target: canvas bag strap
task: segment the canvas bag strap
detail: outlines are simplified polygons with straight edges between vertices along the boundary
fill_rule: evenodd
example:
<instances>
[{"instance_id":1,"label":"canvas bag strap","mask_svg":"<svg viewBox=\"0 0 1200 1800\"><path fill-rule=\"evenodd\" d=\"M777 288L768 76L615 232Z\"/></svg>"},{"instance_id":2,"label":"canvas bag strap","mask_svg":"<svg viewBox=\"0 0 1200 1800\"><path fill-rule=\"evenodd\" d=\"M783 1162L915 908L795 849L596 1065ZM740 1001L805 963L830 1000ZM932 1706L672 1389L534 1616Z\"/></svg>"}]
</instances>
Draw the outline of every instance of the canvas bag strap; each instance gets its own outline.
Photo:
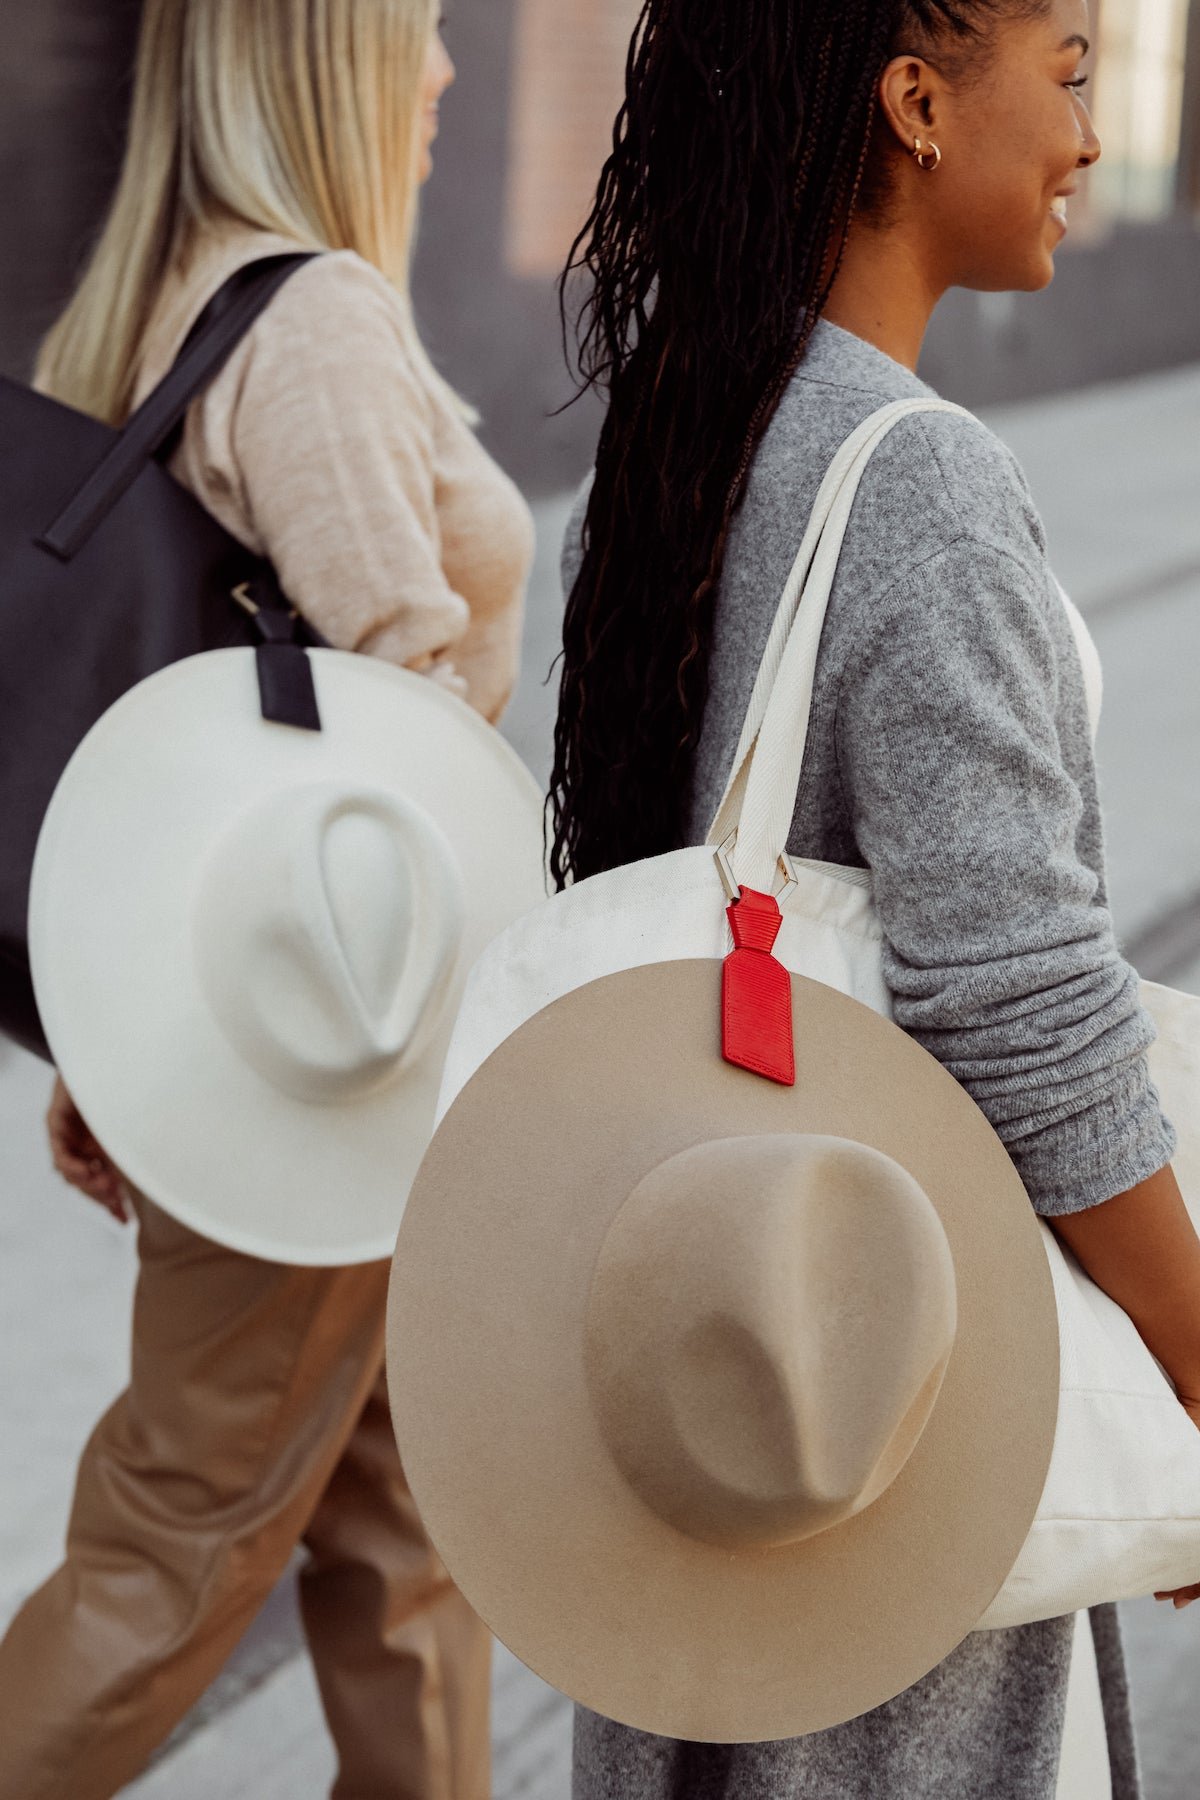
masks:
<instances>
[{"instance_id":1,"label":"canvas bag strap","mask_svg":"<svg viewBox=\"0 0 1200 1800\"><path fill-rule=\"evenodd\" d=\"M861 480L876 449L901 419L918 413L945 412L971 417L963 408L935 398L895 401L868 417L842 446L823 480L805 535L786 583L762 659L725 792L706 841L717 846L736 836L729 855L732 869L741 885L771 893L790 829L803 762L821 634L848 523Z\"/></svg>"}]
</instances>

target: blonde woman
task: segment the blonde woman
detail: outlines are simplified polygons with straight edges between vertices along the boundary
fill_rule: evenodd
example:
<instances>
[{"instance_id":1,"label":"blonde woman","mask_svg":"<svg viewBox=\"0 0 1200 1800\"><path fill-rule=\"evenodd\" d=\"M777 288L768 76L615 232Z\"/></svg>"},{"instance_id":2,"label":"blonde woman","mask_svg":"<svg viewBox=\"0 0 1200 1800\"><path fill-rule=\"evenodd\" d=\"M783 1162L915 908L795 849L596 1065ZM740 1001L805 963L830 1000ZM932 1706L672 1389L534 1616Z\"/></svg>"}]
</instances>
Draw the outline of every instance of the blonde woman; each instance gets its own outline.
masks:
<instances>
[{"instance_id":1,"label":"blonde woman","mask_svg":"<svg viewBox=\"0 0 1200 1800\"><path fill-rule=\"evenodd\" d=\"M189 414L172 469L229 531L274 562L288 596L334 644L428 672L495 721L513 686L532 527L526 507L474 438L467 410L433 369L414 328L407 279L419 184L429 173L439 97L453 77L431 0L146 0L126 165L108 221L77 293L42 348L38 385L72 405L118 423L164 374L205 302L239 265L296 246L325 252L293 275ZM0 1793L18 1800L104 1800L131 1779L216 1674L300 1543L309 1553L299 1580L304 1623L341 1768L334 1794L356 1800L481 1800L489 1791L488 1704L491 1640L448 1581L423 1532L397 1460L381 1381L386 1265L317 1270L270 1265L214 1246L127 1189L59 1084L49 1118L55 1162L65 1177L120 1218L136 1214L140 1257L129 1388L99 1424L81 1460L64 1564L20 1611L0 1649Z\"/></svg>"}]
</instances>

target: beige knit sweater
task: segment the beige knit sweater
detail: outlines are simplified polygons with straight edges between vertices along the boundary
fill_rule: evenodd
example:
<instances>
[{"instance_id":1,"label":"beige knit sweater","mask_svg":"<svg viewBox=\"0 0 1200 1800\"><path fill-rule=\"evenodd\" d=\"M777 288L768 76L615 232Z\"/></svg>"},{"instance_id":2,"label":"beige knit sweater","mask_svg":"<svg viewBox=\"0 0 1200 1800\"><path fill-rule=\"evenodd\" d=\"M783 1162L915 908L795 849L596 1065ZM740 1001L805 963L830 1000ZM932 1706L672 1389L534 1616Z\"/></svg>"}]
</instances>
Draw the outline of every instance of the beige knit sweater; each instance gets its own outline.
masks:
<instances>
[{"instance_id":1,"label":"beige knit sweater","mask_svg":"<svg viewBox=\"0 0 1200 1800\"><path fill-rule=\"evenodd\" d=\"M192 404L171 470L236 538L272 561L290 600L336 647L367 652L432 675L462 694L493 723L500 716L516 678L524 594L532 555L533 521L517 489L483 449L469 425L413 361L404 343L400 299L382 274L352 252L323 255L290 277L204 394ZM249 227L232 224L206 236L164 285L145 338L134 399L139 400L163 377L202 306L233 271L254 258L296 248L295 244Z\"/></svg>"}]
</instances>

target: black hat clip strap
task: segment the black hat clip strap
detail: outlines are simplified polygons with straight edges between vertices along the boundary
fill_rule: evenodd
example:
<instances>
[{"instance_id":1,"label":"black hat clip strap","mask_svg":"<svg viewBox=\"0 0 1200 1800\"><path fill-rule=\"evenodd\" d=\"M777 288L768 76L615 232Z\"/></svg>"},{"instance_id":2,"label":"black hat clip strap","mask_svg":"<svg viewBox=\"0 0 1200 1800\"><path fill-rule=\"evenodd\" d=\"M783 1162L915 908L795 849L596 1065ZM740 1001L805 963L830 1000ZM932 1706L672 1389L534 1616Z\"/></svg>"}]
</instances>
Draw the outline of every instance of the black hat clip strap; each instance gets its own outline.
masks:
<instances>
[{"instance_id":1,"label":"black hat clip strap","mask_svg":"<svg viewBox=\"0 0 1200 1800\"><path fill-rule=\"evenodd\" d=\"M307 650L298 639L299 618L295 610L257 603L251 583L242 583L233 592L233 598L253 619L259 641L256 646L256 662L262 718L269 721L311 731L320 731L322 727L311 664Z\"/></svg>"}]
</instances>

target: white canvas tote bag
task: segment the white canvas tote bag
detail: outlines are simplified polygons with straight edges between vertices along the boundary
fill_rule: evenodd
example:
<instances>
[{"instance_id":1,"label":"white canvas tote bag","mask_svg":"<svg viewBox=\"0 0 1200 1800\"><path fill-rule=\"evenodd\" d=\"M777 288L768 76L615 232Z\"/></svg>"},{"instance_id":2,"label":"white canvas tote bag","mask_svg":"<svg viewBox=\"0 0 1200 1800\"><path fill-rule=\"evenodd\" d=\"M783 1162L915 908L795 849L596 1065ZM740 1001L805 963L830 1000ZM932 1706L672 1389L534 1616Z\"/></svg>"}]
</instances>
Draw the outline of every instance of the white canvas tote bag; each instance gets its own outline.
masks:
<instances>
[{"instance_id":1,"label":"white canvas tote bag","mask_svg":"<svg viewBox=\"0 0 1200 1800\"><path fill-rule=\"evenodd\" d=\"M963 410L935 400L895 402L868 418L843 447L826 476L769 636L727 788L706 844L635 863L583 880L516 921L488 946L471 974L449 1052L438 1107L439 1119L480 1064L511 1032L556 998L606 974L659 961L726 956L732 946L725 911L739 884L777 895L783 921L773 955L791 971L825 983L888 1016L892 1010L882 971L881 934L867 871L792 859L785 852L802 765L821 632L851 507L869 457L898 421L914 412ZM1056 1440L1043 1498L1025 1547L979 1627L1009 1627L1200 1579L1200 1436L1126 1314L1091 1282L1045 1224L1041 1227L1060 1314L1061 1394ZM1200 1000L1144 983L1143 996L1160 1029L1150 1062L1165 1110L1179 1129L1180 1149L1175 1166L1194 1218L1200 1219Z\"/></svg>"}]
</instances>

